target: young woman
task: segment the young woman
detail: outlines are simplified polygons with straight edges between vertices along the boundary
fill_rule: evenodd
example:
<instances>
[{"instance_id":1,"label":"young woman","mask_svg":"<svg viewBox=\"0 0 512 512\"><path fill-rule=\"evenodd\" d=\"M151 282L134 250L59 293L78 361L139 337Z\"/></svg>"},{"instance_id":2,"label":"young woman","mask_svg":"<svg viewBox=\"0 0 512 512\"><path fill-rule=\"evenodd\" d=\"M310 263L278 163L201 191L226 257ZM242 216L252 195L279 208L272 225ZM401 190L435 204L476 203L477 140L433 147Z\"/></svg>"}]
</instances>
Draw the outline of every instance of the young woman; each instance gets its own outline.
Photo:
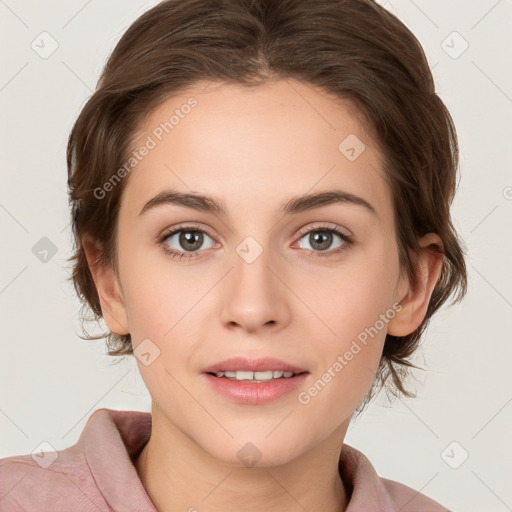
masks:
<instances>
[{"instance_id":1,"label":"young woman","mask_svg":"<svg viewBox=\"0 0 512 512\"><path fill-rule=\"evenodd\" d=\"M68 144L69 187L76 247L72 278L79 296L108 327L107 340L111 355L134 355L152 399L152 413L98 409L90 416L77 444L59 452L8 457L0 462L3 511L262 511L446 511L440 503L406 486L379 476L366 456L343 442L351 419L361 412L380 388L411 396L404 385L410 360L431 317L453 293L460 300L467 289L464 255L450 217L458 164L457 139L451 117L437 93L420 43L398 19L371 0L167 0L150 9L127 30L107 62L97 88L74 125Z\"/></svg>"}]
</instances>

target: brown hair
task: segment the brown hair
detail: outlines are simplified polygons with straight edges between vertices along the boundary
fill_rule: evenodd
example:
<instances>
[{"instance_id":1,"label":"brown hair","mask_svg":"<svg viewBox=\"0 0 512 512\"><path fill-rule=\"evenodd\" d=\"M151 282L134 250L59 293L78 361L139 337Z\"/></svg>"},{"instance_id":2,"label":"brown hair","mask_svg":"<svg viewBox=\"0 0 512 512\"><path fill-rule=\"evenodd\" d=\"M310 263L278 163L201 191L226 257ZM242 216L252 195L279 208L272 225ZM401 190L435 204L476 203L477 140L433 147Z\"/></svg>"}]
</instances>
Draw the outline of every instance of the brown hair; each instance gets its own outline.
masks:
<instances>
[{"instance_id":1,"label":"brown hair","mask_svg":"<svg viewBox=\"0 0 512 512\"><path fill-rule=\"evenodd\" d=\"M416 331L404 337L387 336L378 372L363 405L374 395L377 382L382 388L390 375L393 379L389 390L414 396L402 386L409 367L419 368L408 360L418 347L421 336L433 314L458 290L452 303L462 299L467 289L467 277L463 251L450 217L450 207L455 193L458 162L458 148L456 132L449 112L435 92L434 82L422 47L413 34L393 15L371 0L167 0L158 4L135 21L123 35L105 65L96 90L83 108L70 133L67 150L68 180L75 244L72 279L83 308L90 307L97 322L102 316L100 302L81 242L84 233L91 234L101 249L101 263L117 268L116 239L118 215L122 193L128 178L124 178L100 200L95 193L126 162L142 120L164 100L203 80L255 86L268 80L293 78L318 87L337 98L351 102L363 117L368 131L383 155L386 177L392 190L401 270L414 277L414 263L410 257L418 252L417 238L429 232L437 233L443 241L443 268L432 295L424 321ZM85 339L106 338L110 356L133 354L130 336L110 332L91 337L84 328Z\"/></svg>"}]
</instances>

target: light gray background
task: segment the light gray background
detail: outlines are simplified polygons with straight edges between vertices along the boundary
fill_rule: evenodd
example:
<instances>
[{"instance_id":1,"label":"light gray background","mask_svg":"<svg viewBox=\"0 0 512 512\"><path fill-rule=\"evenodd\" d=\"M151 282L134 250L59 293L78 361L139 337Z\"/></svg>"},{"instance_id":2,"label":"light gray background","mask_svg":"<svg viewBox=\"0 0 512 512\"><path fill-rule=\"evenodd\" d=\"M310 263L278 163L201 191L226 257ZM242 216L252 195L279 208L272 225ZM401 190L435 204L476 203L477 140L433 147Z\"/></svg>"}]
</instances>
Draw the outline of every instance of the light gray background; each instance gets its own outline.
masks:
<instances>
[{"instance_id":1,"label":"light gray background","mask_svg":"<svg viewBox=\"0 0 512 512\"><path fill-rule=\"evenodd\" d=\"M408 384L418 390L419 398L396 400L391 407L383 394L362 418L350 426L346 441L366 454L381 476L399 481L429 495L452 510L499 512L512 510L512 444L510 435L512 414L511 358L512 278L512 177L510 165L510 124L512 120L512 84L511 59L512 5L510 0L455 1L397 0L381 2L412 30L425 48L441 96L453 115L460 139L462 177L453 209L455 224L468 247L469 293L462 305L439 311L431 325L415 362L428 368ZM75 443L89 415L98 408L150 410L150 400L133 358L115 365L104 353L104 341L84 341L79 338L78 301L69 282L66 260L72 252L66 189L65 151L67 134L86 99L90 96L105 60L128 25L155 3L142 0L46 0L0 0L0 39L2 65L0 69L1 147L0 225L1 229L0 303L2 331L0 417L1 442L0 457L31 452L46 440L58 451ZM58 250L47 262L40 261L31 250L44 237L49 238ZM51 38L39 35L46 30L59 45L54 53L44 60L30 45L51 49ZM459 57L466 40L469 46Z\"/></svg>"}]
</instances>

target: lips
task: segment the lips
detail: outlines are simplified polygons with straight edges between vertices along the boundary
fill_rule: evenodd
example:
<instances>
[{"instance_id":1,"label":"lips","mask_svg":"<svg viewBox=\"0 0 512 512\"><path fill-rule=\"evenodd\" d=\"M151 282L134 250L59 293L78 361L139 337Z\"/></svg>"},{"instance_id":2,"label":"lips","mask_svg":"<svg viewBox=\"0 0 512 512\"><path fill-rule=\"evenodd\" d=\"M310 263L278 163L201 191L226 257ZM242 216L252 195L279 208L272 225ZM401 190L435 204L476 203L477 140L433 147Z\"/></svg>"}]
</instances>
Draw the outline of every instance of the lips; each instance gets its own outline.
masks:
<instances>
[{"instance_id":1,"label":"lips","mask_svg":"<svg viewBox=\"0 0 512 512\"><path fill-rule=\"evenodd\" d=\"M305 384L311 373L306 371L288 378L279 378L268 380L259 381L247 380L240 380L222 377L218 377L208 372L200 374L206 385L225 400L226 399L233 403L244 405L260 405L267 404L282 399L290 399L293 394L297 392L299 388Z\"/></svg>"},{"instance_id":2,"label":"lips","mask_svg":"<svg viewBox=\"0 0 512 512\"><path fill-rule=\"evenodd\" d=\"M227 359L202 369L202 373L206 373L215 374L219 372L231 371L232 372L241 371L254 372L275 371L292 372L295 374L307 373L305 369L278 359L269 357L253 359L246 357L240 356Z\"/></svg>"}]
</instances>

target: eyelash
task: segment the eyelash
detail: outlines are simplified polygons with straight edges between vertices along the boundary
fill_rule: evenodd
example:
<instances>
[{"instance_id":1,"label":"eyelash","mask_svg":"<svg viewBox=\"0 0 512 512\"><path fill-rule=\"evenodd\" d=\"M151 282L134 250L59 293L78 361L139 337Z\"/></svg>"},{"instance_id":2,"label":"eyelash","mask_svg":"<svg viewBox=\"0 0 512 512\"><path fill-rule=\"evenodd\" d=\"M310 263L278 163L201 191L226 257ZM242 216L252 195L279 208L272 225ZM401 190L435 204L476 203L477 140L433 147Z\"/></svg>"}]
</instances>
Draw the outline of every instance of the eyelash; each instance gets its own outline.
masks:
<instances>
[{"instance_id":1,"label":"eyelash","mask_svg":"<svg viewBox=\"0 0 512 512\"><path fill-rule=\"evenodd\" d=\"M321 225L313 228L301 230L298 234L299 236L299 240L307 234L314 232L330 232L339 236L344 243L339 247L333 250L319 251L315 251L307 250L316 254L312 257L327 257L340 254L342 252L350 248L354 243L351 237L336 228ZM173 235L182 231L187 232L200 232L206 234L213 239L213 237L205 230L196 225L180 225L165 233L159 240L159 242L162 246L164 251L172 258L180 258L192 259L198 256L202 251L191 252L189 253L182 251L179 252L171 248L164 242Z\"/></svg>"}]
</instances>

